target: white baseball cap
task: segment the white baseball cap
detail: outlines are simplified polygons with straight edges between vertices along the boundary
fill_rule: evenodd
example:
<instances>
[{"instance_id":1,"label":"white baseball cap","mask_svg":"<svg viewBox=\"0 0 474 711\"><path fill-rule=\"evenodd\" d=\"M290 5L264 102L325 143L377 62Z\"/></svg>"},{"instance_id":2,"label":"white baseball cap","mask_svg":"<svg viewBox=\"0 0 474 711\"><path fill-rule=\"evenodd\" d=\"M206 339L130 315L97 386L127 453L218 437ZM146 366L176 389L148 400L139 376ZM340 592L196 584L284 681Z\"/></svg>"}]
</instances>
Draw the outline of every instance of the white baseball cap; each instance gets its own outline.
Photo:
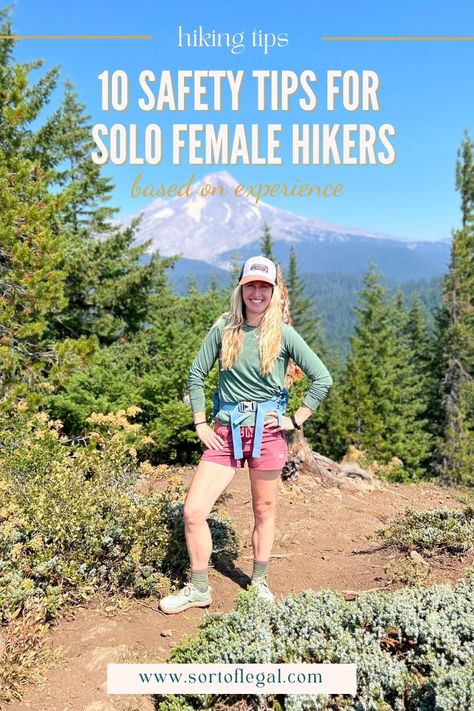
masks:
<instances>
[{"instance_id":1,"label":"white baseball cap","mask_svg":"<svg viewBox=\"0 0 474 711\"><path fill-rule=\"evenodd\" d=\"M242 285L254 281L263 281L276 286L276 265L269 259L261 255L259 256L251 257L245 262L240 276L239 285Z\"/></svg>"}]
</instances>

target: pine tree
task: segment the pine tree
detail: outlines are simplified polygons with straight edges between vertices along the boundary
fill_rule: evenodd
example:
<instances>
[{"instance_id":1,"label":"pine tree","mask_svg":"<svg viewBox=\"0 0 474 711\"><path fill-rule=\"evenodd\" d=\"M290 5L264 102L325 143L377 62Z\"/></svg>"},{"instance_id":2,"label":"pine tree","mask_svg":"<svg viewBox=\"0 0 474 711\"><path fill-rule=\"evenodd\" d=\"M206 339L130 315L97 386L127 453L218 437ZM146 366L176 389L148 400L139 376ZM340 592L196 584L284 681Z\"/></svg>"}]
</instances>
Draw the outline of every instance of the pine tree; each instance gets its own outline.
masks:
<instances>
[{"instance_id":1,"label":"pine tree","mask_svg":"<svg viewBox=\"0 0 474 711\"><path fill-rule=\"evenodd\" d=\"M243 266L242 261L237 251L233 251L230 258L230 283L229 287L228 296L230 299L230 295L238 283Z\"/></svg>"},{"instance_id":2,"label":"pine tree","mask_svg":"<svg viewBox=\"0 0 474 711\"><path fill-rule=\"evenodd\" d=\"M108 205L113 187L109 179L102 176L100 168L90 160L90 155L93 145L90 136L89 116L84 113L84 105L79 102L71 84L67 83L64 100L56 113L53 123L60 128L60 139L56 140L55 180L69 196L61 217L67 238L64 268L67 274L65 289L68 305L51 326L58 338L88 336L97 336L101 344L109 344L122 337L129 337L138 331L149 319L156 297L166 286L165 270L174 263L173 259L161 259L157 253L147 257L150 241L139 245L134 243L138 220L133 221L127 229L121 229L110 222L118 210Z\"/></svg>"},{"instance_id":3,"label":"pine tree","mask_svg":"<svg viewBox=\"0 0 474 711\"><path fill-rule=\"evenodd\" d=\"M425 380L429 369L431 347L432 345L429 333L428 323L426 311L421 301L417 292L415 292L411 300L410 310L408 315L407 330L410 346L413 356L413 362L420 376Z\"/></svg>"},{"instance_id":4,"label":"pine tree","mask_svg":"<svg viewBox=\"0 0 474 711\"><path fill-rule=\"evenodd\" d=\"M102 344L110 343L120 337L129 337L145 324L156 299L166 282L165 269L173 264L173 259L161 260L158 254L148 257L149 243L134 245L136 220L124 231L112 224L111 219L117 211L107 205L112 189L110 181L102 176L99 167L90 160L91 142L89 120L71 85L67 83L64 99L58 110L42 121L41 114L57 85L58 68L50 69L34 84L29 74L43 65L41 61L20 64L14 62L13 53L14 41L2 40L0 47L0 140L6 163L20 157L37 165L48 175L48 187L61 197L57 204L57 219L64 242L62 270L66 275L64 290L67 302L61 312L52 311L48 334L51 339L78 338L82 336L97 336ZM9 9L0 11L0 33L7 35L12 34Z\"/></svg>"},{"instance_id":5,"label":"pine tree","mask_svg":"<svg viewBox=\"0 0 474 711\"><path fill-rule=\"evenodd\" d=\"M266 257L274 262L278 261L277 260L273 252L273 240L270 229L269 225L265 222L263 225L263 232L260 244L262 255Z\"/></svg>"},{"instance_id":6,"label":"pine tree","mask_svg":"<svg viewBox=\"0 0 474 711\"><path fill-rule=\"evenodd\" d=\"M122 231L114 230L107 239L90 241L81 268L81 274L68 272L66 292L69 302L67 309L55 322L64 328L58 335L78 337L82 335L96 335L102 344L109 344L120 338L128 338L143 328L154 310L160 308L160 301L168 287L166 269L176 261L172 258L161 259L157 253L153 254L146 264L142 264L144 245L134 245L135 235L133 226Z\"/></svg>"},{"instance_id":7,"label":"pine tree","mask_svg":"<svg viewBox=\"0 0 474 711\"><path fill-rule=\"evenodd\" d=\"M48 177L40 167L21 157L13 158L0 149L0 203L2 211L2 234L0 250L0 403L2 408L7 408L18 399L35 399L34 395L46 365L54 360L52 344L46 337L48 319L64 305L63 287L64 275L61 270L64 246L59 234L56 216L61 197L48 194Z\"/></svg>"},{"instance_id":8,"label":"pine tree","mask_svg":"<svg viewBox=\"0 0 474 711\"><path fill-rule=\"evenodd\" d=\"M39 145L37 134L31 126L49 99L57 80L57 69L50 70L35 84L28 83L31 70L41 67L41 62L13 65L12 58L14 40L1 40L0 45L0 201L2 228L0 251L0 400L3 410L20 399L38 400L38 384L43 381L45 368L55 360L54 345L47 333L48 320L64 307L64 274L62 270L64 243L57 215L66 202L64 195L50 193L53 175L35 160ZM11 7L0 11L0 34L11 35Z\"/></svg>"},{"instance_id":9,"label":"pine tree","mask_svg":"<svg viewBox=\"0 0 474 711\"><path fill-rule=\"evenodd\" d=\"M346 408L344 402L344 381L345 375L343 361L334 353L326 352L323 359L333 379L333 383L327 396L312 416L305 424L305 434L312 447L315 451L320 452L336 461L342 459L347 450L349 442L346 424Z\"/></svg>"},{"instance_id":10,"label":"pine tree","mask_svg":"<svg viewBox=\"0 0 474 711\"><path fill-rule=\"evenodd\" d=\"M443 286L443 305L439 320L443 374L441 393L442 397L442 432L436 455L436 469L443 478L472 485L474 480L474 263L474 147L471 138L466 133L459 151L456 172L456 188L461 194L462 228L453 232L450 267Z\"/></svg>"},{"instance_id":11,"label":"pine tree","mask_svg":"<svg viewBox=\"0 0 474 711\"><path fill-rule=\"evenodd\" d=\"M329 354L320 320L316 312L315 301L307 296L303 279L299 275L295 248L291 246L290 251L289 263L286 280L292 324L297 331L321 358L327 366L333 377L334 382L327 397L311 418L305 423L304 432L306 438L313 448L331 457L338 458L342 456L347 449L342 426L341 411L341 379L337 377L339 362L335 356ZM309 384L307 378L296 382L292 390L295 400L299 401L308 388Z\"/></svg>"},{"instance_id":12,"label":"pine tree","mask_svg":"<svg viewBox=\"0 0 474 711\"><path fill-rule=\"evenodd\" d=\"M49 101L58 81L59 69L55 67L46 72L35 84L30 79L31 72L40 68L44 62L40 60L23 63L14 63L13 56L15 40L5 39L0 42L0 145L4 153L3 160L20 156L31 161L39 162L46 171L50 166L47 161L40 161L45 145L37 129L33 129L40 114ZM12 36L11 6L0 10L0 35ZM50 132L56 134L54 123L49 124Z\"/></svg>"},{"instance_id":13,"label":"pine tree","mask_svg":"<svg viewBox=\"0 0 474 711\"><path fill-rule=\"evenodd\" d=\"M112 180L101 175L101 167L92 161L90 155L94 147L91 137L90 115L85 114L85 105L81 103L71 83L68 80L65 84L65 93L62 103L46 125L39 130L39 139L42 144L53 146L50 152L51 169L55 169L55 181L61 187L69 187L69 198L62 215L63 224L72 234L84 238L90 237L91 233L95 236L110 232L110 222L118 210L108 205L112 195L113 187ZM55 127L54 138L51 134L50 124Z\"/></svg>"},{"instance_id":14,"label":"pine tree","mask_svg":"<svg viewBox=\"0 0 474 711\"><path fill-rule=\"evenodd\" d=\"M309 345L316 350L322 356L325 351L325 343L320 319L316 312L315 300L307 296L305 284L298 271L297 256L293 244L290 249L289 264L286 277L286 282L288 293L293 326Z\"/></svg>"},{"instance_id":15,"label":"pine tree","mask_svg":"<svg viewBox=\"0 0 474 711\"><path fill-rule=\"evenodd\" d=\"M430 334L426 310L416 291L412 297L410 310L408 316L407 333L412 362L421 384L421 391L420 398L424 405L421 415L427 422L428 429L433 436L437 435L436 422L437 394L437 382L434 372L434 365L436 357L433 338Z\"/></svg>"},{"instance_id":16,"label":"pine tree","mask_svg":"<svg viewBox=\"0 0 474 711\"><path fill-rule=\"evenodd\" d=\"M427 458L430 446L430 437L426 430L426 422L420 417L424 405L420 400L421 387L412 363L408 339L401 334L400 324L405 324L405 316L400 314L400 303L390 302L375 270L371 268L366 276L357 311L358 322L355 333L351 340L351 350L348 361L344 399L346 407L346 424L349 441L366 452L368 456L387 464L395 456L403 462L404 475L419 476L422 472L422 464Z\"/></svg>"}]
</instances>

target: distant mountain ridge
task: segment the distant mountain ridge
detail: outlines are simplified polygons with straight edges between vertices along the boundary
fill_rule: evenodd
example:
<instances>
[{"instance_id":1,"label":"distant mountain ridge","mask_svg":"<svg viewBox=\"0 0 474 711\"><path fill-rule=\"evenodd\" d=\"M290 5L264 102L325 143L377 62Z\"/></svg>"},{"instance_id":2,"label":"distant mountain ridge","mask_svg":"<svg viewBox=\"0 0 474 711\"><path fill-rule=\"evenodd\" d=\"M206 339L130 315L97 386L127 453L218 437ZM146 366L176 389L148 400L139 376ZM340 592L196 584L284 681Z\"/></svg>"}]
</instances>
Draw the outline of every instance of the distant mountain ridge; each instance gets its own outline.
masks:
<instances>
[{"instance_id":1,"label":"distant mountain ridge","mask_svg":"<svg viewBox=\"0 0 474 711\"><path fill-rule=\"evenodd\" d=\"M233 196L237 182L228 172L217 172L193 183L191 197L158 198L145 206L136 239L139 244L152 239L151 251L158 251L163 256L178 254L183 257L179 269L209 277L218 268L228 270L234 258L241 260L260 251L261 228L265 222L270 226L276 256L286 267L291 244L295 246L301 272L341 272L364 273L370 263L374 263L382 274L396 281L436 277L446 272L449 261L450 240L427 242L409 242L390 236L350 227L344 227L297 215L261 202L257 204L250 198ZM206 183L222 186L226 194L203 197L198 193ZM134 215L120 221L124 227L130 223Z\"/></svg>"}]
</instances>

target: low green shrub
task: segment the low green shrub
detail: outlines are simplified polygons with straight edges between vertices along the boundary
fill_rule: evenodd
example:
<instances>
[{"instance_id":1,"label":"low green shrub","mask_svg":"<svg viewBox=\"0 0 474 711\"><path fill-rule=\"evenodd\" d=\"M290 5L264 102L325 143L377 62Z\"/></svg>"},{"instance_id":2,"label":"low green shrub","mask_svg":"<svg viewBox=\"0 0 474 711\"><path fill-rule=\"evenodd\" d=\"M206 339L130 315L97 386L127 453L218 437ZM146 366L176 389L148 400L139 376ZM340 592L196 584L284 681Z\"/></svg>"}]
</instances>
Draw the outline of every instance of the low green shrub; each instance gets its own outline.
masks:
<instances>
[{"instance_id":1,"label":"low green shrub","mask_svg":"<svg viewBox=\"0 0 474 711\"><path fill-rule=\"evenodd\" d=\"M64 423L64 431L71 436L78 436L88 431L87 418L94 412L114 412L133 403L141 408L137 418L155 441L147 450L147 458L154 463L188 463L198 461L203 449L193 426L191 407L187 406L188 373L193 360L209 327L217 316L225 310L225 299L216 291L203 293L193 289L187 298L165 291L147 319L147 327L107 346L92 348L84 354L86 343L82 344L83 357L74 362L67 354L71 347L77 348L76 342L71 343L66 351L60 353L60 367L53 369L49 380L50 390L45 392L41 402L53 419L59 418ZM208 417L212 406L211 395L217 384L217 367L205 382Z\"/></svg>"},{"instance_id":2,"label":"low green shrub","mask_svg":"<svg viewBox=\"0 0 474 711\"><path fill-rule=\"evenodd\" d=\"M0 511L0 598L2 616L18 608L29 598L39 597L47 603L49 616L53 616L64 602L82 598L98 589L111 590L126 589L136 594L156 592L168 588L168 582L161 569L171 534L166 519L168 504L180 496L179 486L172 482L163 493L145 497L134 493L133 486L141 472L132 443L138 432L137 427L129 423L124 412L102 421L98 418L91 423L97 430L78 443L69 443L61 434L60 424L49 420L43 415L37 415L28 421L25 417L19 426L9 430L4 428L0 456L0 488L2 503Z\"/></svg>"},{"instance_id":3,"label":"low green shrub","mask_svg":"<svg viewBox=\"0 0 474 711\"><path fill-rule=\"evenodd\" d=\"M455 554L465 553L474 547L474 506L469 506L462 510L452 510L446 509L423 511L417 511L407 507L403 516L392 521L388 527L377 531L377 535L388 544L406 551L413 549L426 554L446 553Z\"/></svg>"},{"instance_id":4,"label":"low green shrub","mask_svg":"<svg viewBox=\"0 0 474 711\"><path fill-rule=\"evenodd\" d=\"M290 695L276 698L263 696L242 696L247 708L304 711L330 709L358 711L414 711L418 709L448 711L472 708L474 703L473 661L474 657L474 579L452 586L442 585L425 588L406 588L393 593L374 593L362 595L354 602L347 602L339 595L328 591L316 592L308 591L283 599L272 605L259 601L253 591L240 593L235 610L225 615L215 614L206 618L197 637L174 648L171 661L179 663L357 663L357 696ZM158 711L222 708L236 703L236 696L188 695L156 698Z\"/></svg>"},{"instance_id":5,"label":"low green shrub","mask_svg":"<svg viewBox=\"0 0 474 711\"><path fill-rule=\"evenodd\" d=\"M170 590L170 577L179 576L188 565L182 520L183 489L178 480L168 476L164 491L145 495L138 493L136 483L140 476L150 478L150 470L156 471L149 462L139 463L135 449L140 443L140 425L129 423L136 410L131 408L113 415L94 415L89 420L95 431L78 441L70 441L61 434L60 423L51 421L42 413L29 418L21 413L13 426L1 428L0 465L0 622L30 599L37 598L46 603L49 617L53 617L65 602L76 602L99 590L110 592L126 592L136 595L162 594ZM211 525L214 529L217 547L232 557L237 555L237 537L231 522L213 514Z\"/></svg>"},{"instance_id":6,"label":"low green shrub","mask_svg":"<svg viewBox=\"0 0 474 711\"><path fill-rule=\"evenodd\" d=\"M426 681L419 693L413 695L413 704L418 704L414 707L420 711L443 711L474 708L474 663L471 659L471 665L461 665L457 664L447 667L443 665L436 667L433 673Z\"/></svg>"}]
</instances>

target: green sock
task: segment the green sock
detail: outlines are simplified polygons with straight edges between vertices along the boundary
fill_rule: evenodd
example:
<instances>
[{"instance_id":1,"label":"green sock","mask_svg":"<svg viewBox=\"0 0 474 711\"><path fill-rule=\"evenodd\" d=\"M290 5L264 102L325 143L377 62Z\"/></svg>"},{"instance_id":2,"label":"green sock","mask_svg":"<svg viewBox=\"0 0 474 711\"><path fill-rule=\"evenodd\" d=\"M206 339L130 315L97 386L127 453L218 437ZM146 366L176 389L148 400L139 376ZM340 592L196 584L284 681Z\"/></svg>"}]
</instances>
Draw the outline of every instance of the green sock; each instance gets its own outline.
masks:
<instances>
[{"instance_id":1,"label":"green sock","mask_svg":"<svg viewBox=\"0 0 474 711\"><path fill-rule=\"evenodd\" d=\"M208 569L197 571L191 571L191 583L201 592L206 592L208 588Z\"/></svg>"},{"instance_id":2,"label":"green sock","mask_svg":"<svg viewBox=\"0 0 474 711\"><path fill-rule=\"evenodd\" d=\"M268 561L266 562L262 562L254 560L253 567L252 577L252 581L256 581L264 578L267 572L268 565Z\"/></svg>"}]
</instances>

